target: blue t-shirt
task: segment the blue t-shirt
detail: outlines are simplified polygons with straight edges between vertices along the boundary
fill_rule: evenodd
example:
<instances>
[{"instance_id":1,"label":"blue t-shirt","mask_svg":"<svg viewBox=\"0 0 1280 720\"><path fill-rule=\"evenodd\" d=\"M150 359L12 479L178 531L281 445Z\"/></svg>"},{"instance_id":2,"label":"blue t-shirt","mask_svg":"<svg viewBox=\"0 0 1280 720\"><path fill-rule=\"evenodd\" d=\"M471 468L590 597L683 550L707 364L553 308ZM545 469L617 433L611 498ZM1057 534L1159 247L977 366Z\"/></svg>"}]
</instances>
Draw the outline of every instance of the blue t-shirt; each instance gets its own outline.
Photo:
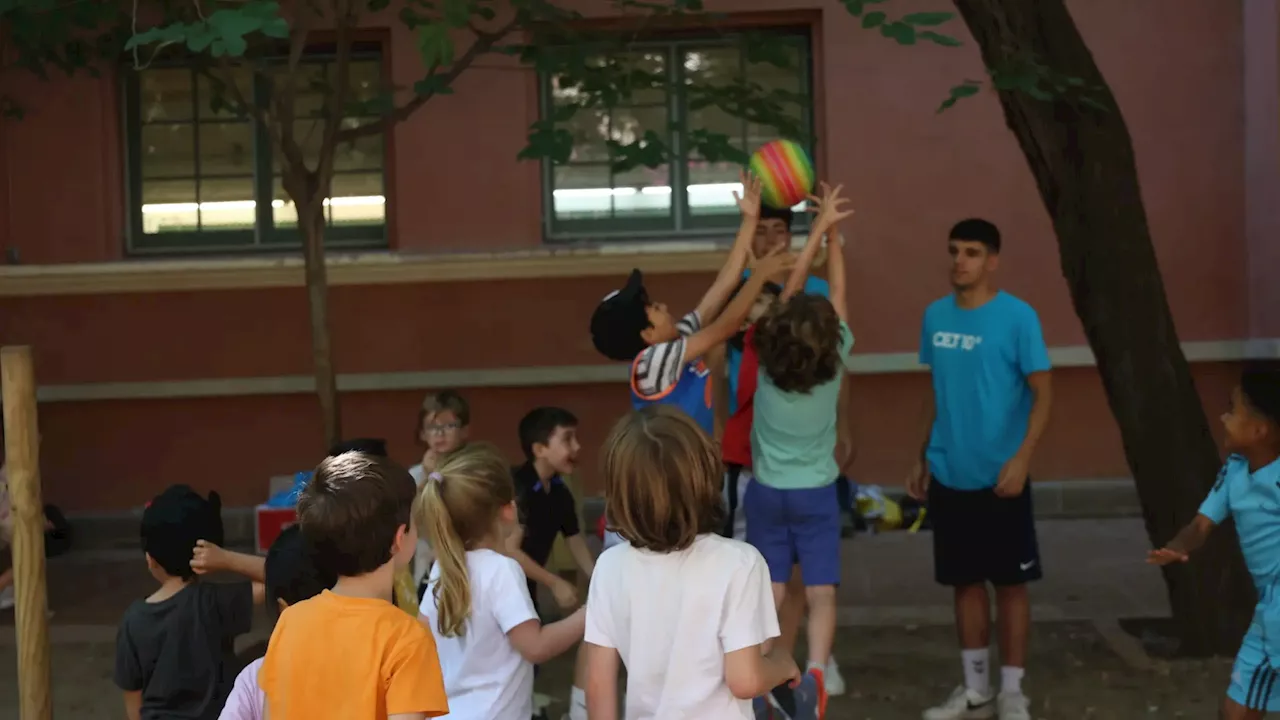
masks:
<instances>
[{"instance_id":1,"label":"blue t-shirt","mask_svg":"<svg viewBox=\"0 0 1280 720\"><path fill-rule=\"evenodd\" d=\"M956 490L977 490L994 487L1004 464L1017 452L1025 437L1034 397L1026 379L1029 374L1050 370L1051 366L1036 311L1028 304L1003 291L981 306L967 310L958 306L953 295L934 301L924 313L919 358L920 362L931 367L936 414L926 455L931 473L941 484Z\"/></svg>"},{"instance_id":2,"label":"blue t-shirt","mask_svg":"<svg viewBox=\"0 0 1280 720\"><path fill-rule=\"evenodd\" d=\"M727 350L727 357L726 362L729 381L729 414L736 412L737 408L738 378L742 356L742 352L731 346ZM827 280L810 275L806 279L803 292L809 295L820 295L824 297L829 297L829 285ZM744 271L743 278L749 277L750 271Z\"/></svg>"},{"instance_id":3,"label":"blue t-shirt","mask_svg":"<svg viewBox=\"0 0 1280 720\"><path fill-rule=\"evenodd\" d=\"M1199 514L1204 515L1216 524L1221 524L1229 517L1233 518L1243 556L1260 595L1269 590L1280 577L1280 461L1274 462L1250 474L1248 460L1238 455L1231 455L1219 472L1217 480L1199 509Z\"/></svg>"}]
</instances>

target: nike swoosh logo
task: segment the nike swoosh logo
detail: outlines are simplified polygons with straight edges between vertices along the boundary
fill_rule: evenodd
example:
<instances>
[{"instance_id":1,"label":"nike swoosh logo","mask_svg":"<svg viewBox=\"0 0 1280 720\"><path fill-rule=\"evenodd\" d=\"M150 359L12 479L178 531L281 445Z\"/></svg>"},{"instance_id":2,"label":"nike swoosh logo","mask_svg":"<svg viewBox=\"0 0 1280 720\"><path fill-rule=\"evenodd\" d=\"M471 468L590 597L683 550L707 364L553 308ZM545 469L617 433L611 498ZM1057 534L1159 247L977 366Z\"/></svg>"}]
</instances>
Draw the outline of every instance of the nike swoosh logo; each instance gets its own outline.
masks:
<instances>
[{"instance_id":1,"label":"nike swoosh logo","mask_svg":"<svg viewBox=\"0 0 1280 720\"><path fill-rule=\"evenodd\" d=\"M1031 568L1035 565L1035 561L1032 561L1024 563L1020 563L1019 567L1023 571L1029 570Z\"/></svg>"}]
</instances>

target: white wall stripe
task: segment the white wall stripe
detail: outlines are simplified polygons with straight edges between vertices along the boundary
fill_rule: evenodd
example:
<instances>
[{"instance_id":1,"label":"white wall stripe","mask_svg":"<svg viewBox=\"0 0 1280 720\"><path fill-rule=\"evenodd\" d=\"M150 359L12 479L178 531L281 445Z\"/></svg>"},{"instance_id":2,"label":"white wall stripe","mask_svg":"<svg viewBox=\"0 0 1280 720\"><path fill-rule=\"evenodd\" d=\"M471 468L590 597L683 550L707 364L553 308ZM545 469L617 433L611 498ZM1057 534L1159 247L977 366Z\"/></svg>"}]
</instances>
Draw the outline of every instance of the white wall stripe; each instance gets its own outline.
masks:
<instances>
[{"instance_id":1,"label":"white wall stripe","mask_svg":"<svg viewBox=\"0 0 1280 720\"><path fill-rule=\"evenodd\" d=\"M345 392L415 390L438 388L489 388L620 383L627 381L627 364L595 364L591 365L537 366L484 369L346 374L338 376L338 388ZM73 402L148 399L170 399L300 394L314 391L313 377L306 375L290 376L44 385L38 389L40 402ZM1195 363L1228 362L1256 359L1280 359L1280 339L1208 341L1182 343L1188 361ZM914 352L857 354L853 373L872 375L923 371ZM1088 346L1065 346L1049 349L1054 367L1090 367L1096 364Z\"/></svg>"}]
</instances>

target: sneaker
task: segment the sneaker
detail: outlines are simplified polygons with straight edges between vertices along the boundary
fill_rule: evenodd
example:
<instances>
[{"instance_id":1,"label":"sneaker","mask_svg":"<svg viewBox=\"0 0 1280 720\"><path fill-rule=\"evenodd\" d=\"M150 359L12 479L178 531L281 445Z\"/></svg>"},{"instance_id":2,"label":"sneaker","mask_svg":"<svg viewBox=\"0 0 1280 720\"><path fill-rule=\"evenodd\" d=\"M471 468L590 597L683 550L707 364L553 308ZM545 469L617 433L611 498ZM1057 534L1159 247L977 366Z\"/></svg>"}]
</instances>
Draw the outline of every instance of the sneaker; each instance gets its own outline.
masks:
<instances>
[{"instance_id":1,"label":"sneaker","mask_svg":"<svg viewBox=\"0 0 1280 720\"><path fill-rule=\"evenodd\" d=\"M824 670L825 688L828 696L842 696L846 691L846 686L845 681L841 674L835 657L831 656Z\"/></svg>"},{"instance_id":2,"label":"sneaker","mask_svg":"<svg viewBox=\"0 0 1280 720\"><path fill-rule=\"evenodd\" d=\"M799 684L794 691L796 710L793 720L824 720L827 702L823 673L820 669L812 668L804 674Z\"/></svg>"},{"instance_id":3,"label":"sneaker","mask_svg":"<svg viewBox=\"0 0 1280 720\"><path fill-rule=\"evenodd\" d=\"M773 716L771 706L766 697L755 697L752 701L753 716L755 720L775 720Z\"/></svg>"},{"instance_id":4,"label":"sneaker","mask_svg":"<svg viewBox=\"0 0 1280 720\"><path fill-rule=\"evenodd\" d=\"M1020 692L1001 692L997 698L998 720L1031 720L1031 715L1029 710L1030 702L1028 698Z\"/></svg>"},{"instance_id":5,"label":"sneaker","mask_svg":"<svg viewBox=\"0 0 1280 720\"><path fill-rule=\"evenodd\" d=\"M985 720L996 717L996 704L991 696L985 696L961 686L957 688L943 704L924 711L922 716L923 720Z\"/></svg>"},{"instance_id":6,"label":"sneaker","mask_svg":"<svg viewBox=\"0 0 1280 720\"><path fill-rule=\"evenodd\" d=\"M792 720L796 715L796 704L795 693L787 682L776 687L765 697L773 711L773 720Z\"/></svg>"}]
</instances>

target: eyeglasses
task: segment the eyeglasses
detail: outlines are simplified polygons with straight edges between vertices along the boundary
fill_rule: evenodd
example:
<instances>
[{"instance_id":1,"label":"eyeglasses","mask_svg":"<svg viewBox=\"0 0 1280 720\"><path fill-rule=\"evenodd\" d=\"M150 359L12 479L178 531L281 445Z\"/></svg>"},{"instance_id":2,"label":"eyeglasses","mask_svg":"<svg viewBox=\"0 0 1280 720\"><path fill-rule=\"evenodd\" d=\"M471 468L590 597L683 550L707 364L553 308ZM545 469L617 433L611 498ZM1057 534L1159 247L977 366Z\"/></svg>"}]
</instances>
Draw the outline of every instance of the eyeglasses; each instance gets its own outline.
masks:
<instances>
[{"instance_id":1,"label":"eyeglasses","mask_svg":"<svg viewBox=\"0 0 1280 720\"><path fill-rule=\"evenodd\" d=\"M461 424L457 422L450 423L424 426L424 431L429 435L442 435L457 430L461 428Z\"/></svg>"}]
</instances>

